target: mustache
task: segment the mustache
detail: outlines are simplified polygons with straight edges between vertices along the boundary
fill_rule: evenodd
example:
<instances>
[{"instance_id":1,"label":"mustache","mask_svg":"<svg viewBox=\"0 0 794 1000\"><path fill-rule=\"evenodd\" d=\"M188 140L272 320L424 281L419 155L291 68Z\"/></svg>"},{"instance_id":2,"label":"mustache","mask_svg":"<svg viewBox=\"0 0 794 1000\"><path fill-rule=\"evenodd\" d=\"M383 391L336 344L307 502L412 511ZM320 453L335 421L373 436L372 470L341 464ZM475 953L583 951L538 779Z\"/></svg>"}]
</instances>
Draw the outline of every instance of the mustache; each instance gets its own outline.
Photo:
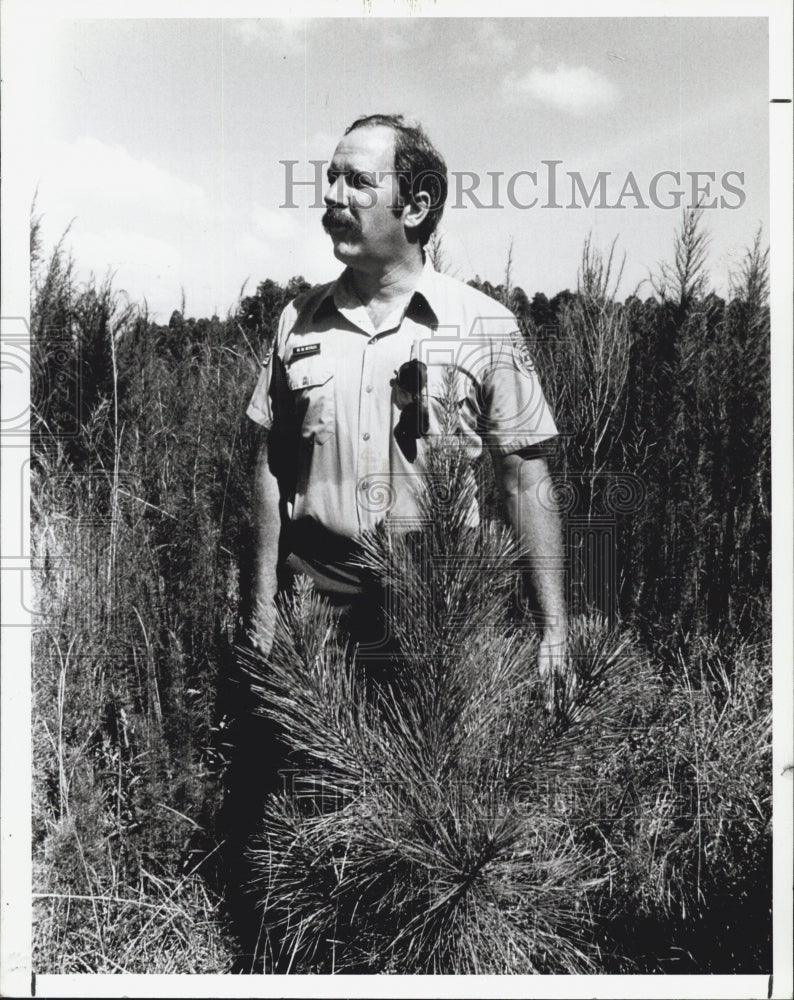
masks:
<instances>
[{"instance_id":1,"label":"mustache","mask_svg":"<svg viewBox=\"0 0 794 1000\"><path fill-rule=\"evenodd\" d=\"M324 229L335 228L341 228L353 230L358 229L357 222L339 210L331 209L327 209L322 218L322 224Z\"/></svg>"}]
</instances>

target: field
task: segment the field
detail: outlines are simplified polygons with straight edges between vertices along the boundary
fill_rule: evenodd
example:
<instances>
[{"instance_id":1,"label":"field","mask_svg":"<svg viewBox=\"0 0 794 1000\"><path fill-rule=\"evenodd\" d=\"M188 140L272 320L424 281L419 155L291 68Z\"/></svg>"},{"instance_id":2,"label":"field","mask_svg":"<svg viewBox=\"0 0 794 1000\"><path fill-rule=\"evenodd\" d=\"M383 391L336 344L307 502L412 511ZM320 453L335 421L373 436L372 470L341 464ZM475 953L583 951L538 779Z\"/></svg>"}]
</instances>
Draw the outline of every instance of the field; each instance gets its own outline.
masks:
<instances>
[{"instance_id":1,"label":"field","mask_svg":"<svg viewBox=\"0 0 794 1000\"><path fill-rule=\"evenodd\" d=\"M422 560L378 537L367 558L399 582L394 627L402 652L394 685L371 697L325 609L304 591L285 613L271 664L251 653L245 630L252 547L251 484L257 431L243 413L281 309L306 283L264 281L225 318L188 319L181 307L161 326L105 280L79 283L65 242L45 256L32 224L33 530L38 612L34 643L34 966L37 972L763 972L771 967L770 383L767 256L758 234L723 299L708 288L708 235L700 212L684 214L674 246L645 297L618 298L619 260L585 242L577 290L528 296L508 263L501 283L478 286L514 310L563 434L552 464L565 530L572 629L570 675L546 691L527 669L537 640L514 596L514 554L486 462L479 471L486 528L476 541L457 530L455 506L444 502L461 484L455 451L442 451L425 503L448 528L427 540L432 559ZM286 751L295 765L287 781L273 766ZM487 552L495 569L477 574Z\"/></svg>"}]
</instances>

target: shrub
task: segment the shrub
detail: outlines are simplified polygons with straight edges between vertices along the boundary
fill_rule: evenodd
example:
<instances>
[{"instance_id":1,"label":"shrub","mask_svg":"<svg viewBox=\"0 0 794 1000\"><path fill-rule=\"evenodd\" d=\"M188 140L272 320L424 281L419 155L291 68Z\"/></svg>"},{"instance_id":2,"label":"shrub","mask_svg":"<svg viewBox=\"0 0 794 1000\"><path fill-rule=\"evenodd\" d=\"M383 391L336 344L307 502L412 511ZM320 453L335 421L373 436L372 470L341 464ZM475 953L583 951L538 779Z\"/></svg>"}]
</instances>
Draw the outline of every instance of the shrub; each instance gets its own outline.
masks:
<instances>
[{"instance_id":1,"label":"shrub","mask_svg":"<svg viewBox=\"0 0 794 1000\"><path fill-rule=\"evenodd\" d=\"M283 607L269 663L248 662L262 700L261 710L278 724L288 749L289 788L273 796L265 808L263 829L251 849L252 887L270 928L268 961L281 970L467 973L587 972L598 968L588 897L609 878L609 866L583 835L582 796L594 766L652 690L647 659L639 655L629 636L612 633L602 621L577 621L572 632L572 673L548 685L537 678L537 637L523 622L511 622L507 597L516 582L517 550L506 528L487 523L478 533L465 526L471 480L454 443L434 449L419 502L426 529L416 537L377 532L364 542L361 562L389 587L391 654L374 664L347 647L330 608L304 583Z\"/></svg>"}]
</instances>

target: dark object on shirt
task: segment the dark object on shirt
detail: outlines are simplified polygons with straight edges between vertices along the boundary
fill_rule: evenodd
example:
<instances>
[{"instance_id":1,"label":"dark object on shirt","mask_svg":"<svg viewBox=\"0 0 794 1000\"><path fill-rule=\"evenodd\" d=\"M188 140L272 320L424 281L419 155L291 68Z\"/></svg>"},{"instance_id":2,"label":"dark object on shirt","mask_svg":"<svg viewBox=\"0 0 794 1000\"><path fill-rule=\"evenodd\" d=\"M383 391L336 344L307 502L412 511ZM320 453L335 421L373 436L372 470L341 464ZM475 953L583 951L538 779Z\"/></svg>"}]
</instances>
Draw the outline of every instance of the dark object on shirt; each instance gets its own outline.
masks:
<instances>
[{"instance_id":1,"label":"dark object on shirt","mask_svg":"<svg viewBox=\"0 0 794 1000\"><path fill-rule=\"evenodd\" d=\"M427 369L426 365L418 359L411 359L400 367L396 380L397 387L412 398L408 404L402 408L400 419L394 430L394 437L406 460L413 463L417 456L417 440L429 433L429 416L426 403Z\"/></svg>"},{"instance_id":2,"label":"dark object on shirt","mask_svg":"<svg viewBox=\"0 0 794 1000\"><path fill-rule=\"evenodd\" d=\"M400 419L394 430L394 437L406 460L412 463L417 459L417 440L429 432L429 418L426 405L420 399L416 399L405 407L401 413Z\"/></svg>"}]
</instances>

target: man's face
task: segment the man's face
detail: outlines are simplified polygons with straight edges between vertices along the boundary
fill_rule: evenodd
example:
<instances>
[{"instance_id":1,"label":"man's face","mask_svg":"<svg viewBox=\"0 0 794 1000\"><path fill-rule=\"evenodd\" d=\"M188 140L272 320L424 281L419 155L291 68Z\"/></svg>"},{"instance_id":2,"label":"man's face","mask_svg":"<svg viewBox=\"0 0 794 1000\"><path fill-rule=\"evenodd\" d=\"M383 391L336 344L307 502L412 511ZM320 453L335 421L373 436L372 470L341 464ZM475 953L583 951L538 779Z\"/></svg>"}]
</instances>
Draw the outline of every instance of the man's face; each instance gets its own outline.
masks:
<instances>
[{"instance_id":1,"label":"man's face","mask_svg":"<svg viewBox=\"0 0 794 1000\"><path fill-rule=\"evenodd\" d=\"M394 132L386 126L360 127L342 138L336 149L328 171L328 186L324 198L327 209L323 217L323 225L333 240L335 256L344 263L363 270L402 259L408 244L401 216L393 211L399 204L397 179L394 174Z\"/></svg>"}]
</instances>

